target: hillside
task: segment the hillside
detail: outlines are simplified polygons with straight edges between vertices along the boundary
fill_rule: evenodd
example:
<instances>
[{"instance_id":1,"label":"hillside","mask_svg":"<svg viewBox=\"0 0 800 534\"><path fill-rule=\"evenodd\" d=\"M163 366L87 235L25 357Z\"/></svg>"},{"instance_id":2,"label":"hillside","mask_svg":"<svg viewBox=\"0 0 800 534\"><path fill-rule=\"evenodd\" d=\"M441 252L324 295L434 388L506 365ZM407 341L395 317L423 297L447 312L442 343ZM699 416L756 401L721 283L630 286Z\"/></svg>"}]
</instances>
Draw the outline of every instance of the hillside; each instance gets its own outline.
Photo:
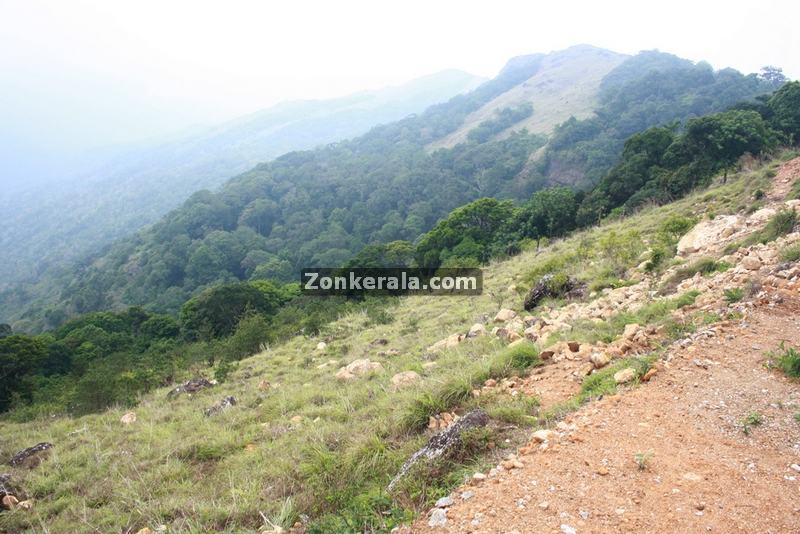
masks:
<instances>
[{"instance_id":1,"label":"hillside","mask_svg":"<svg viewBox=\"0 0 800 534\"><path fill-rule=\"evenodd\" d=\"M0 215L6 223L0 239L0 289L14 282L34 280L48 270L68 267L88 254L157 220L198 190L216 188L235 175L289 151L307 149L360 135L379 124L393 122L476 87L484 80L463 72L451 70L420 78L399 86L375 91L367 91L332 100L287 102L222 124L193 130L167 140L147 143L138 148L119 148L87 169L63 168L61 180L36 189L0 191Z\"/></svg>"},{"instance_id":2,"label":"hillside","mask_svg":"<svg viewBox=\"0 0 800 534\"><path fill-rule=\"evenodd\" d=\"M425 113L376 128L358 138L309 151L291 153L230 180L218 193L199 192L148 230L116 243L101 254L84 258L73 272L51 273L38 284L15 286L0 294L0 320L13 322L16 329L33 331L58 325L78 313L135 305L174 314L187 299L208 287L237 280L268 278L287 282L301 267L342 265L366 247L397 241L414 242L454 208L485 196L524 201L534 192L552 183L566 183L578 189L589 189L618 161L626 137L654 125L686 120L767 94L779 86L753 74L746 76L729 69L721 71L659 52L646 52L623 61L603 77L596 115L582 121L572 118L558 127L551 138L523 131L502 135L521 116L525 121L537 116L536 108L506 109L472 130L465 143L431 152L427 147L459 129L469 115L520 87L534 76L557 68L574 72L566 63L585 64L584 56L619 57L587 46L560 53L513 58L497 77L469 93L428 109ZM591 213L605 214L606 203L600 202ZM532 165L532 157L546 145L542 157ZM710 174L706 167L695 176Z\"/></svg>"},{"instance_id":3,"label":"hillside","mask_svg":"<svg viewBox=\"0 0 800 534\"><path fill-rule=\"evenodd\" d=\"M534 112L531 116L512 125L496 135L501 137L511 132L526 128L533 133L550 135L555 127L573 117L580 120L591 117L597 108L601 83L605 76L626 59L625 55L587 45L579 45L546 56L542 62L540 69L530 78L485 104L479 109L469 114L455 131L429 145L429 149L448 148L465 141L468 134L482 122L491 119L498 111L528 103L532 105Z\"/></svg>"},{"instance_id":4,"label":"hillside","mask_svg":"<svg viewBox=\"0 0 800 534\"><path fill-rule=\"evenodd\" d=\"M120 408L81 417L43 417L25 423L4 419L0 448L4 459L40 441L54 446L9 469L9 478L1 481L27 504L0 513L0 526L9 531L69 532L88 526L101 531L159 531L374 532L412 523L411 531L485 529L508 531L530 528L606 530L663 526L685 530L733 524L745 529L793 529L796 450L791 446L799 440L797 383L781 372L798 374L800 337L797 325L800 234L794 224L779 224L800 202L785 200L800 180L800 158L791 150L770 161L744 160L742 169L681 200L579 232L539 248L531 241L519 255L488 265L480 297L410 297L397 300L380 313L365 307L337 318L317 336L297 336L261 350L197 392L168 395L176 384L152 390L129 414ZM464 425L458 421L479 421L432 464L419 463L387 493L386 488L408 458L433 436ZM585 283L583 295L555 295L525 312L522 299L547 273ZM211 373L212 369L199 363L179 380ZM671 251L657 262L653 251L663 248ZM468 415L479 408L488 416Z\"/></svg>"}]
</instances>

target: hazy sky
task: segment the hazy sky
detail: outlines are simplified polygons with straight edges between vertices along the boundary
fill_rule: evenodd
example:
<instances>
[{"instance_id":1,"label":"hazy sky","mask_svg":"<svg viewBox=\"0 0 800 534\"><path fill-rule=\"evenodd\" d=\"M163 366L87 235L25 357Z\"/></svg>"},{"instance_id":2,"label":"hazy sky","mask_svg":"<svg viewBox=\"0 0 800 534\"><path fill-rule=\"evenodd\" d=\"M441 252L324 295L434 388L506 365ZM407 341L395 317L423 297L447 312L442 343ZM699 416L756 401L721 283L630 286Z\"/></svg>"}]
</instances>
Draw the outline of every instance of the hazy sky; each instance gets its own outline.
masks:
<instances>
[{"instance_id":1,"label":"hazy sky","mask_svg":"<svg viewBox=\"0 0 800 534\"><path fill-rule=\"evenodd\" d=\"M800 38L795 27L800 14L797 2L725 1L713 7L699 0L660 2L656 11L649 2L513 2L498 0L482 2L428 0L396 2L364 1L158 1L0 0L0 143L24 151L78 149L158 135L191 125L230 118L288 99L329 97L402 82L449 67L493 77L510 56L559 49L583 42L627 53L656 48L694 60L706 59L716 68L731 66L750 73L767 64L780 65L791 78L800 77Z\"/></svg>"}]
</instances>

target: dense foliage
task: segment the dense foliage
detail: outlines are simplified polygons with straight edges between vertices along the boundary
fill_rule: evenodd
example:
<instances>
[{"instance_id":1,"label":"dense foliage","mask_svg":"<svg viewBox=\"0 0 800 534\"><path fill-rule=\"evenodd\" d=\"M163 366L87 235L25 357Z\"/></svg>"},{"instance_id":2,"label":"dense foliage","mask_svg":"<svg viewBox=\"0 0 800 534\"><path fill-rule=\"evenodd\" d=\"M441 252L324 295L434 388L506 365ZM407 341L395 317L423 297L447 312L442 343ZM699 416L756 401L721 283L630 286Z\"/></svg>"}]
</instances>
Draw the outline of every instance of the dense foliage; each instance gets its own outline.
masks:
<instances>
[{"instance_id":1,"label":"dense foliage","mask_svg":"<svg viewBox=\"0 0 800 534\"><path fill-rule=\"evenodd\" d=\"M469 113L538 72L543 55L527 56L512 60L498 77L475 90L428 109L425 113L373 129L363 137L310 151L291 153L236 177L217 193L199 192L155 226L113 246L95 258L87 258L77 270L46 277L37 286L19 286L0 293L1 320L13 320L17 329L38 330L55 327L76 314L135 305L159 312L176 313L185 301L208 287L244 280L292 280L301 267L343 265L367 248L395 241L414 242L452 210L482 197L522 200L549 184L592 184L617 162L626 137L648 127L714 111L769 90L779 81L728 70L715 72L705 64L696 65L666 54L647 52L623 62L604 79L597 117L581 121L571 120L560 126L537 164L531 157L546 140L523 132L506 135L508 127L536 112L527 104L501 110L469 133L467 143L429 153L425 146L458 128ZM477 242L438 243L426 263L460 264L469 257L481 260L498 251ZM524 236L535 238L564 231L570 223L534 221L529 215ZM791 113L791 99L782 107Z\"/></svg>"},{"instance_id":2,"label":"dense foliage","mask_svg":"<svg viewBox=\"0 0 800 534\"><path fill-rule=\"evenodd\" d=\"M600 104L594 117L583 120L570 119L558 127L549 145L542 171L549 180L564 183L565 179L580 186L590 186L596 183L616 162L626 139L652 126L685 121L691 118L725 110L735 103L748 100L778 88L784 79L774 76L744 75L732 69L715 71L706 63L694 63L674 56L658 52L644 52L625 62L604 78L599 96Z\"/></svg>"}]
</instances>

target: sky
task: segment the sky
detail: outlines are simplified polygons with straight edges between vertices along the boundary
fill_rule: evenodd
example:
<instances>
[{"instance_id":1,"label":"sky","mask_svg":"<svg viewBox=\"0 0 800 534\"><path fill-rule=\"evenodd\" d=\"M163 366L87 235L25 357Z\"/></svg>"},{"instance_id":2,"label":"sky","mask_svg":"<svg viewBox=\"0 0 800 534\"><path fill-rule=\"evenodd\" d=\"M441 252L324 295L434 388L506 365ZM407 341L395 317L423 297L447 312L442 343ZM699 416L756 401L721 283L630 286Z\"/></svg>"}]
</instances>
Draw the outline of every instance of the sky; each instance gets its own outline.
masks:
<instances>
[{"instance_id":1,"label":"sky","mask_svg":"<svg viewBox=\"0 0 800 534\"><path fill-rule=\"evenodd\" d=\"M731 67L750 73L767 64L780 66L791 79L800 78L800 34L794 27L800 15L800 3L791 1L661 2L656 10L647 2L533 2L497 0L482 2L439 0L391 2L367 1L312 1L94 0L0 0L0 157L37 160L62 158L95 148L153 138L249 113L286 100L333 97L397 84L451 67L486 77L494 76L511 56L562 49L575 44L586 43L629 54L655 48L694 60L706 60L716 68Z\"/></svg>"}]
</instances>

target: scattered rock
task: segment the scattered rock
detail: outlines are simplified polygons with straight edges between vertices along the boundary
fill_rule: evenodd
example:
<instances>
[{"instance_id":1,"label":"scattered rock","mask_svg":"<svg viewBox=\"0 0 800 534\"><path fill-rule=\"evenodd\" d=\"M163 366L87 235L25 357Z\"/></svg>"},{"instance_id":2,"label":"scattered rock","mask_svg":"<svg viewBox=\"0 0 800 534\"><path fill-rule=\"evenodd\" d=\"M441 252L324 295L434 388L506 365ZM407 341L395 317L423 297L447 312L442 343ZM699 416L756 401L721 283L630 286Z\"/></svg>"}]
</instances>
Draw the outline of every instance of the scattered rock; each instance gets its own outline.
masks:
<instances>
[{"instance_id":1,"label":"scattered rock","mask_svg":"<svg viewBox=\"0 0 800 534\"><path fill-rule=\"evenodd\" d=\"M591 364L597 369L605 367L611 361L611 357L608 354L599 352L591 353L590 360Z\"/></svg>"},{"instance_id":2,"label":"scattered rock","mask_svg":"<svg viewBox=\"0 0 800 534\"><path fill-rule=\"evenodd\" d=\"M448 496L440 498L436 501L435 506L438 508L445 508L453 505L454 503L453 499L449 496Z\"/></svg>"},{"instance_id":3,"label":"scattered rock","mask_svg":"<svg viewBox=\"0 0 800 534\"><path fill-rule=\"evenodd\" d=\"M19 501L14 495L6 495L2 497L2 504L5 509L9 510L13 510L17 505Z\"/></svg>"},{"instance_id":4,"label":"scattered rock","mask_svg":"<svg viewBox=\"0 0 800 534\"><path fill-rule=\"evenodd\" d=\"M543 501L539 503L538 506L541 510L547 510L549 507L549 502L547 501Z\"/></svg>"},{"instance_id":5,"label":"scattered rock","mask_svg":"<svg viewBox=\"0 0 800 534\"><path fill-rule=\"evenodd\" d=\"M474 491L466 490L468 491L463 491L460 495L460 496L462 500L467 500L471 499L474 495Z\"/></svg>"},{"instance_id":6,"label":"scattered rock","mask_svg":"<svg viewBox=\"0 0 800 534\"><path fill-rule=\"evenodd\" d=\"M538 430L532 434L532 439L535 442L542 443L548 441L551 437L553 435L553 431L547 429Z\"/></svg>"},{"instance_id":7,"label":"scattered rock","mask_svg":"<svg viewBox=\"0 0 800 534\"><path fill-rule=\"evenodd\" d=\"M487 334L486 327L481 323L475 323L469 330L468 335L467 333L467 338L473 338L483 336Z\"/></svg>"},{"instance_id":8,"label":"scattered rock","mask_svg":"<svg viewBox=\"0 0 800 534\"><path fill-rule=\"evenodd\" d=\"M553 350L545 350L539 353L539 355L541 359L545 361L550 360L552 359L555 353Z\"/></svg>"},{"instance_id":9,"label":"scattered rock","mask_svg":"<svg viewBox=\"0 0 800 534\"><path fill-rule=\"evenodd\" d=\"M322 352L326 350L327 348L327 343L323 341L320 341L316 346L315 350L319 352Z\"/></svg>"},{"instance_id":10,"label":"scattered rock","mask_svg":"<svg viewBox=\"0 0 800 534\"><path fill-rule=\"evenodd\" d=\"M761 269L762 263L757 257L751 256L747 256L743 258L741 263L744 268L751 271Z\"/></svg>"},{"instance_id":11,"label":"scattered rock","mask_svg":"<svg viewBox=\"0 0 800 534\"><path fill-rule=\"evenodd\" d=\"M567 345L568 347L571 352L575 353L579 352L580 348L580 343L573 341L572 342L568 342Z\"/></svg>"},{"instance_id":12,"label":"scattered rock","mask_svg":"<svg viewBox=\"0 0 800 534\"><path fill-rule=\"evenodd\" d=\"M216 385L216 381L210 381L201 377L196 377L173 389L168 393L167 397L173 397L183 393L193 394L206 388Z\"/></svg>"},{"instance_id":13,"label":"scattered rock","mask_svg":"<svg viewBox=\"0 0 800 534\"><path fill-rule=\"evenodd\" d=\"M352 380L368 374L383 372L383 367L380 363L372 361L368 359L357 359L341 369L336 373L335 377L340 380Z\"/></svg>"},{"instance_id":14,"label":"scattered rock","mask_svg":"<svg viewBox=\"0 0 800 534\"><path fill-rule=\"evenodd\" d=\"M444 527L447 523L447 513L446 509L440 508L435 508L431 513L428 523L429 526L434 528L439 527Z\"/></svg>"},{"instance_id":15,"label":"scattered rock","mask_svg":"<svg viewBox=\"0 0 800 534\"><path fill-rule=\"evenodd\" d=\"M400 389L414 384L420 380L421 376L417 372L413 371L406 371L395 374L390 380L392 385L395 389Z\"/></svg>"},{"instance_id":16,"label":"scattered rock","mask_svg":"<svg viewBox=\"0 0 800 534\"><path fill-rule=\"evenodd\" d=\"M614 379L617 384L622 384L627 383L635 379L637 375L636 370L630 367L621 370L614 374Z\"/></svg>"},{"instance_id":17,"label":"scattered rock","mask_svg":"<svg viewBox=\"0 0 800 534\"><path fill-rule=\"evenodd\" d=\"M237 399L233 396L227 396L210 407L204 411L205 416L210 416L218 414L227 409L237 404Z\"/></svg>"},{"instance_id":18,"label":"scattered rock","mask_svg":"<svg viewBox=\"0 0 800 534\"><path fill-rule=\"evenodd\" d=\"M141 529L135 534L152 534L152 530L148 527L145 527Z\"/></svg>"},{"instance_id":19,"label":"scattered rock","mask_svg":"<svg viewBox=\"0 0 800 534\"><path fill-rule=\"evenodd\" d=\"M497 313L494 318L494 322L507 322L513 319L517 316L516 312L512 310L503 308Z\"/></svg>"},{"instance_id":20,"label":"scattered rock","mask_svg":"<svg viewBox=\"0 0 800 534\"><path fill-rule=\"evenodd\" d=\"M403 465L398 473L388 485L387 491L391 492L398 481L404 477L409 470L421 461L429 462L446 456L460 446L462 433L469 429L486 426L489 421L488 415L482 409L476 409L466 414L451 425L445 430L431 437L427 444L412 455Z\"/></svg>"},{"instance_id":21,"label":"scattered rock","mask_svg":"<svg viewBox=\"0 0 800 534\"><path fill-rule=\"evenodd\" d=\"M120 419L121 424L129 425L135 422L136 422L137 418L136 413L131 411L124 414Z\"/></svg>"},{"instance_id":22,"label":"scattered rock","mask_svg":"<svg viewBox=\"0 0 800 534\"><path fill-rule=\"evenodd\" d=\"M645 382L649 382L655 374L657 374L658 370L654 367L652 368L651 368L642 376L641 381Z\"/></svg>"},{"instance_id":23,"label":"scattered rock","mask_svg":"<svg viewBox=\"0 0 800 534\"><path fill-rule=\"evenodd\" d=\"M47 457L49 449L53 448L53 444L46 442L42 442L18 452L11 458L10 465L15 466L22 466L31 469L37 466Z\"/></svg>"},{"instance_id":24,"label":"scattered rock","mask_svg":"<svg viewBox=\"0 0 800 534\"><path fill-rule=\"evenodd\" d=\"M446 338L435 343L429 347L428 347L427 351L432 353L447 349L452 348L458 345L466 336L462 334L452 334Z\"/></svg>"},{"instance_id":25,"label":"scattered rock","mask_svg":"<svg viewBox=\"0 0 800 534\"><path fill-rule=\"evenodd\" d=\"M479 484L483 482L487 479L487 477L484 473L476 472L478 473L474 473L471 479L473 484Z\"/></svg>"}]
</instances>

